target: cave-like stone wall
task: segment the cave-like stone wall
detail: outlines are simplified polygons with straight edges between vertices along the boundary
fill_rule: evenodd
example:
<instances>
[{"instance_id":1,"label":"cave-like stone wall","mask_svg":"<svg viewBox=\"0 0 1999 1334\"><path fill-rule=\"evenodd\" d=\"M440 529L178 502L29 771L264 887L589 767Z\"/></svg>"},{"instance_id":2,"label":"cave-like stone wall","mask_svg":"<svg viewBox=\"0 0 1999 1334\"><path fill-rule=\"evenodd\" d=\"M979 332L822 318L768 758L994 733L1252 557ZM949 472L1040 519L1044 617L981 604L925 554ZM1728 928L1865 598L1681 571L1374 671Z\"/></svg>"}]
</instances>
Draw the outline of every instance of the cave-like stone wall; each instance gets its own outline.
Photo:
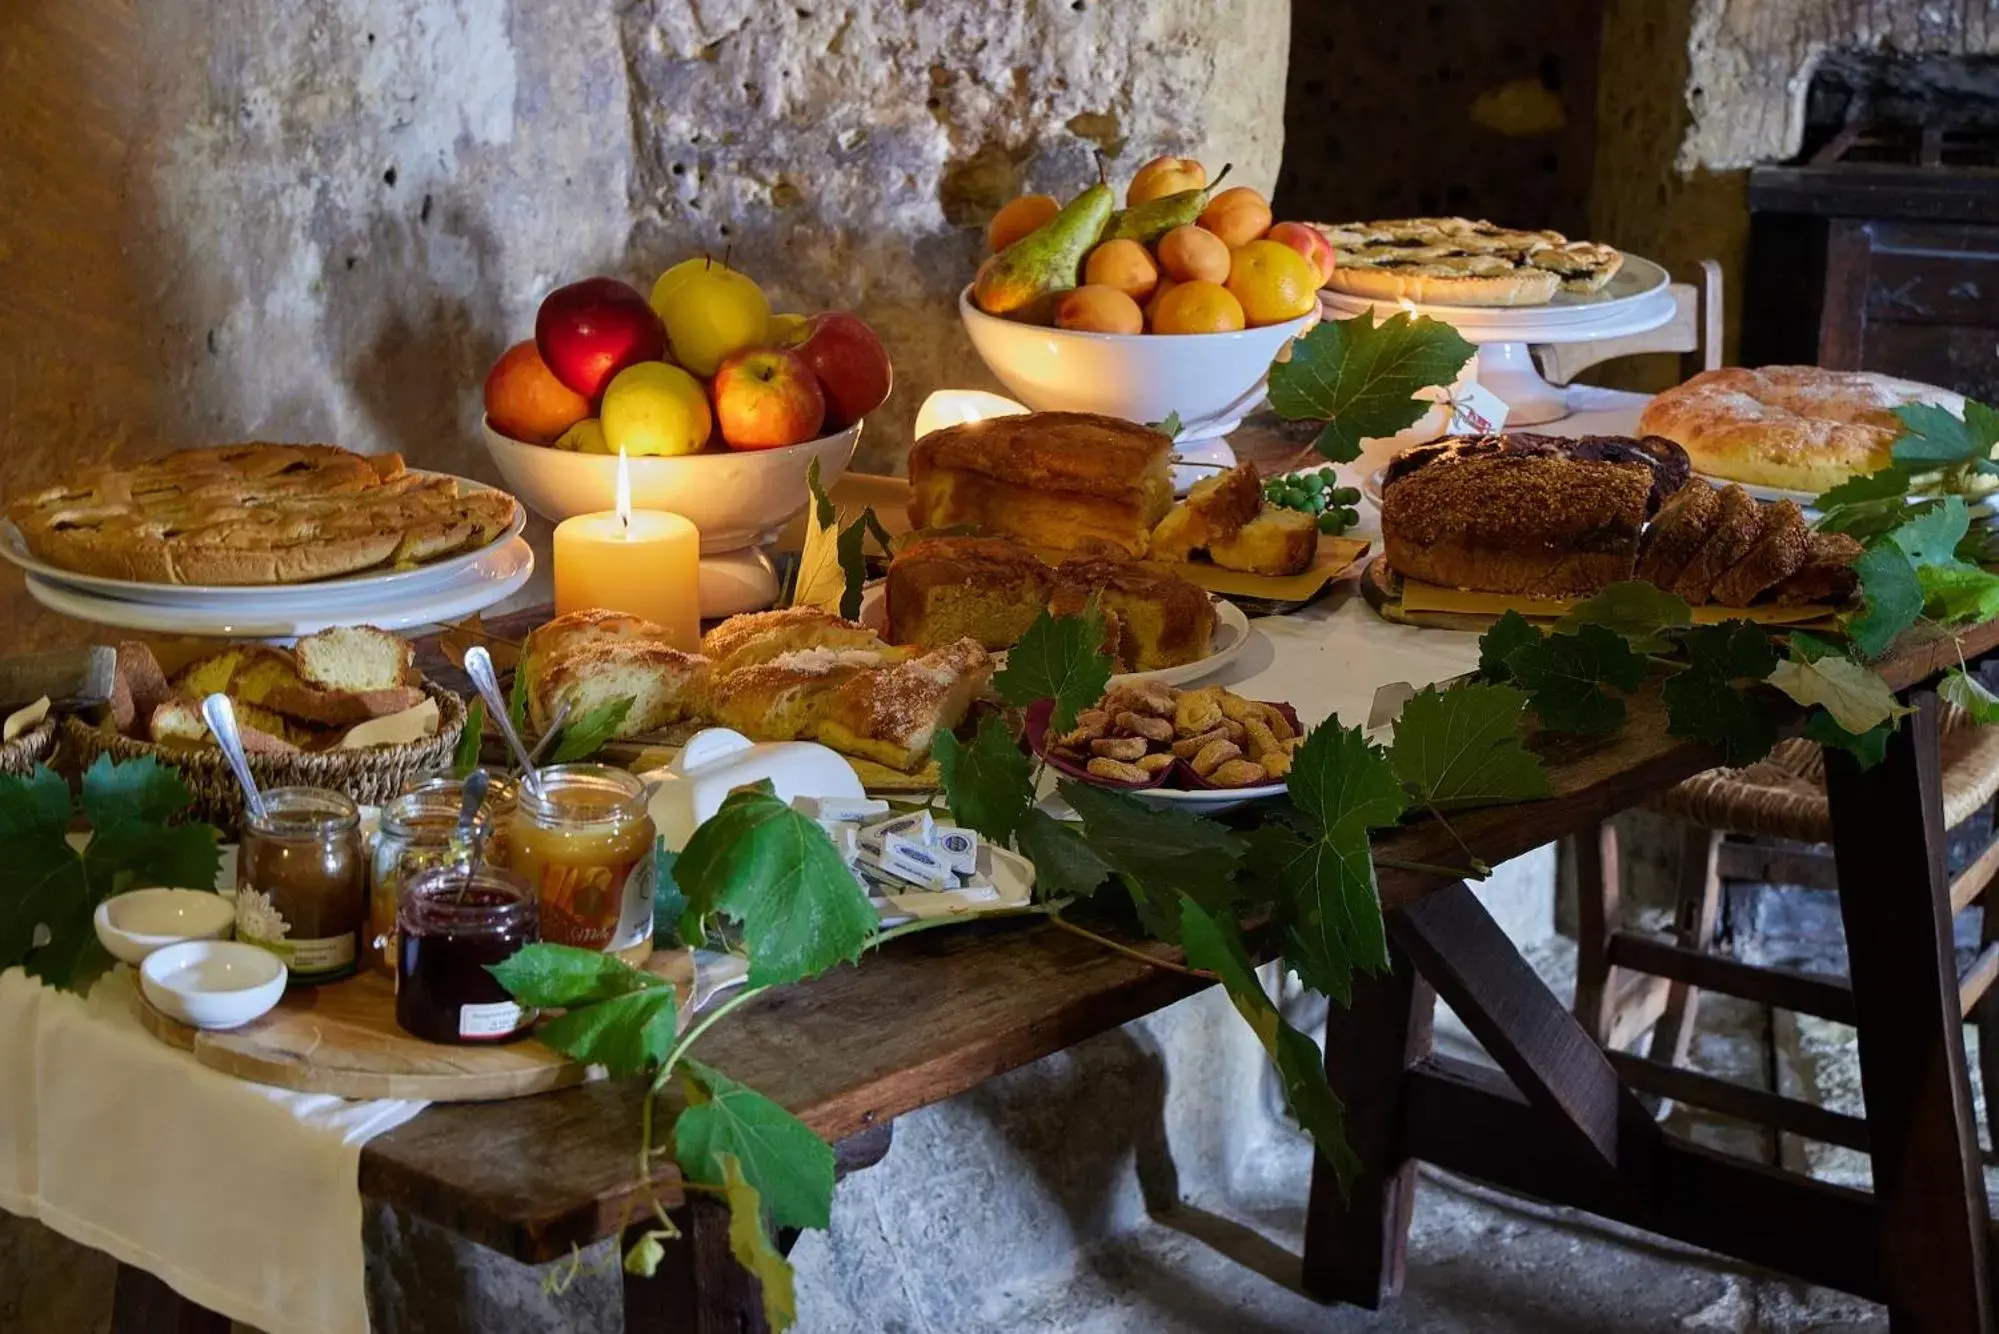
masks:
<instances>
[{"instance_id":1,"label":"cave-like stone wall","mask_svg":"<svg viewBox=\"0 0 1999 1334\"><path fill-rule=\"evenodd\" d=\"M1268 192L1277 180L1290 19L1285 0L566 0L304 0L281 6L234 0L132 6L120 0L14 0L0 11L0 291L0 495L76 462L242 438L329 440L491 478L477 434L479 383L495 354L530 331L534 307L550 286L599 272L647 283L667 262L727 250L788 309L854 308L877 325L897 362L898 390L865 433L862 466L893 467L906 447L916 405L935 386L990 383L960 332L954 299L981 255L980 228L996 205L1023 189L1069 194L1093 177L1099 151L1117 178L1160 151L1191 152ZM12 574L0 588L0 615L35 623L29 638L78 637L31 612Z\"/></svg>"}]
</instances>

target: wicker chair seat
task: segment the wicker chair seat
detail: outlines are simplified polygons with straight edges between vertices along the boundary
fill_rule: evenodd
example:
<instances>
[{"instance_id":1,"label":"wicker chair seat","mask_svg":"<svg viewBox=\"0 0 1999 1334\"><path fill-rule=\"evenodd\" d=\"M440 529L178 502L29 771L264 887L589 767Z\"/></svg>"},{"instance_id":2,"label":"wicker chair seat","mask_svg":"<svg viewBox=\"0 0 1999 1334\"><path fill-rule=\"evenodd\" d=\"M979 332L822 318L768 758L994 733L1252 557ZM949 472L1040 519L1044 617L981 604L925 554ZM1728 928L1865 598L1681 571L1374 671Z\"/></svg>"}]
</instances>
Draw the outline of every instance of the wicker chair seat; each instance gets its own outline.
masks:
<instances>
[{"instance_id":1,"label":"wicker chair seat","mask_svg":"<svg viewBox=\"0 0 1999 1334\"><path fill-rule=\"evenodd\" d=\"M1742 768L1711 769L1677 784L1649 805L1651 809L1698 826L1736 835L1775 837L1811 843L1831 842L1832 830L1824 779L1824 755L1818 744L1795 738L1780 742L1766 759ZM1946 705L1941 723L1942 796L1945 828L1954 827L1999 795L1999 726L1979 727L1960 709Z\"/></svg>"}]
</instances>

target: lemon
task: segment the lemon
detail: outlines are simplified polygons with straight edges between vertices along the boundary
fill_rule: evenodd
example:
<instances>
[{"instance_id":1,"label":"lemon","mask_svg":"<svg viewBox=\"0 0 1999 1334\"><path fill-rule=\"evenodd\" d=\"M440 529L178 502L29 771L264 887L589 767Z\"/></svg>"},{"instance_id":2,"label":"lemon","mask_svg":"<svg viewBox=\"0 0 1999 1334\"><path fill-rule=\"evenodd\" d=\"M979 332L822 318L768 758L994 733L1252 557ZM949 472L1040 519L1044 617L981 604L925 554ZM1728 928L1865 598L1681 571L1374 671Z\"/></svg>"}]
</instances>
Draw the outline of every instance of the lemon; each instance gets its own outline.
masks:
<instances>
[{"instance_id":1,"label":"lemon","mask_svg":"<svg viewBox=\"0 0 1999 1334\"><path fill-rule=\"evenodd\" d=\"M1317 305L1318 275L1309 261L1289 246L1277 241L1254 240L1233 250L1226 288L1239 302L1249 326L1277 324L1306 314Z\"/></svg>"}]
</instances>

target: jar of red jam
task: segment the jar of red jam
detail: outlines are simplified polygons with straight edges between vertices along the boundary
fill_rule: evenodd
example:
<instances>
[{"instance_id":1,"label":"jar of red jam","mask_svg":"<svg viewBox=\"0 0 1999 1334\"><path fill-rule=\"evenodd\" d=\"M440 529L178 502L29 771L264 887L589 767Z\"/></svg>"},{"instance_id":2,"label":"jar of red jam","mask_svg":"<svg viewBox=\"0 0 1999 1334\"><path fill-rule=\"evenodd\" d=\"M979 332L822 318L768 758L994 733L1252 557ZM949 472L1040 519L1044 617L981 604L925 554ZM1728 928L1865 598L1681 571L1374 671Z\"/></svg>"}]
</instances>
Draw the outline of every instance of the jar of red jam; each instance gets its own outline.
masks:
<instances>
[{"instance_id":1,"label":"jar of red jam","mask_svg":"<svg viewBox=\"0 0 1999 1334\"><path fill-rule=\"evenodd\" d=\"M533 888L541 911L543 936L547 941L596 950L617 949L628 962L641 963L651 947L655 829L647 811L645 786L630 772L603 765L582 763L547 766L520 789L511 838L511 866Z\"/></svg>"},{"instance_id":2,"label":"jar of red jam","mask_svg":"<svg viewBox=\"0 0 1999 1334\"><path fill-rule=\"evenodd\" d=\"M437 866L461 865L466 854L456 837L463 791L462 779L443 777L426 780L383 807L372 861L368 921L363 933L363 961L393 976L396 970L395 931L403 885L417 874ZM495 776L480 811L482 833L481 860L499 869L508 867L509 837L515 806L515 791L511 780Z\"/></svg>"},{"instance_id":3,"label":"jar of red jam","mask_svg":"<svg viewBox=\"0 0 1999 1334\"><path fill-rule=\"evenodd\" d=\"M532 891L516 874L483 864L470 877L462 867L440 867L418 873L405 884L401 897L396 936L397 963L396 1018L400 1028L423 1041L452 1044L503 1043L524 1036L531 1030L536 1013L517 1004L489 970L539 938L539 913Z\"/></svg>"}]
</instances>

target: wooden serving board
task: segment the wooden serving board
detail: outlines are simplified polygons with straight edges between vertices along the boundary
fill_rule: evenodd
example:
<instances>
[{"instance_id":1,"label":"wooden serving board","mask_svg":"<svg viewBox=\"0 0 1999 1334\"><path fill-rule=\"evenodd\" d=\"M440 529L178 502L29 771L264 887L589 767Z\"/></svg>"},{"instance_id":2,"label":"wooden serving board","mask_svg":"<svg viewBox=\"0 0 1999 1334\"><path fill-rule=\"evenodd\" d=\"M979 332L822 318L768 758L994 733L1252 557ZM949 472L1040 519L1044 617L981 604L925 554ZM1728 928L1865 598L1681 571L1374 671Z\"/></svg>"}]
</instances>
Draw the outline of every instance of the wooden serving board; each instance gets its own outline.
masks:
<instances>
[{"instance_id":1,"label":"wooden serving board","mask_svg":"<svg viewBox=\"0 0 1999 1334\"><path fill-rule=\"evenodd\" d=\"M396 1026L394 984L386 975L370 970L339 983L289 989L272 1012L233 1030L198 1030L158 1012L134 986L134 1003L142 1026L156 1038L193 1054L198 1063L243 1080L297 1091L359 1099L395 1098L447 1102L499 1101L583 1083L587 1068L531 1038L490 1046L432 1044L413 1038ZM691 953L683 949L655 952L645 967L674 983L684 1007L694 978Z\"/></svg>"}]
</instances>

